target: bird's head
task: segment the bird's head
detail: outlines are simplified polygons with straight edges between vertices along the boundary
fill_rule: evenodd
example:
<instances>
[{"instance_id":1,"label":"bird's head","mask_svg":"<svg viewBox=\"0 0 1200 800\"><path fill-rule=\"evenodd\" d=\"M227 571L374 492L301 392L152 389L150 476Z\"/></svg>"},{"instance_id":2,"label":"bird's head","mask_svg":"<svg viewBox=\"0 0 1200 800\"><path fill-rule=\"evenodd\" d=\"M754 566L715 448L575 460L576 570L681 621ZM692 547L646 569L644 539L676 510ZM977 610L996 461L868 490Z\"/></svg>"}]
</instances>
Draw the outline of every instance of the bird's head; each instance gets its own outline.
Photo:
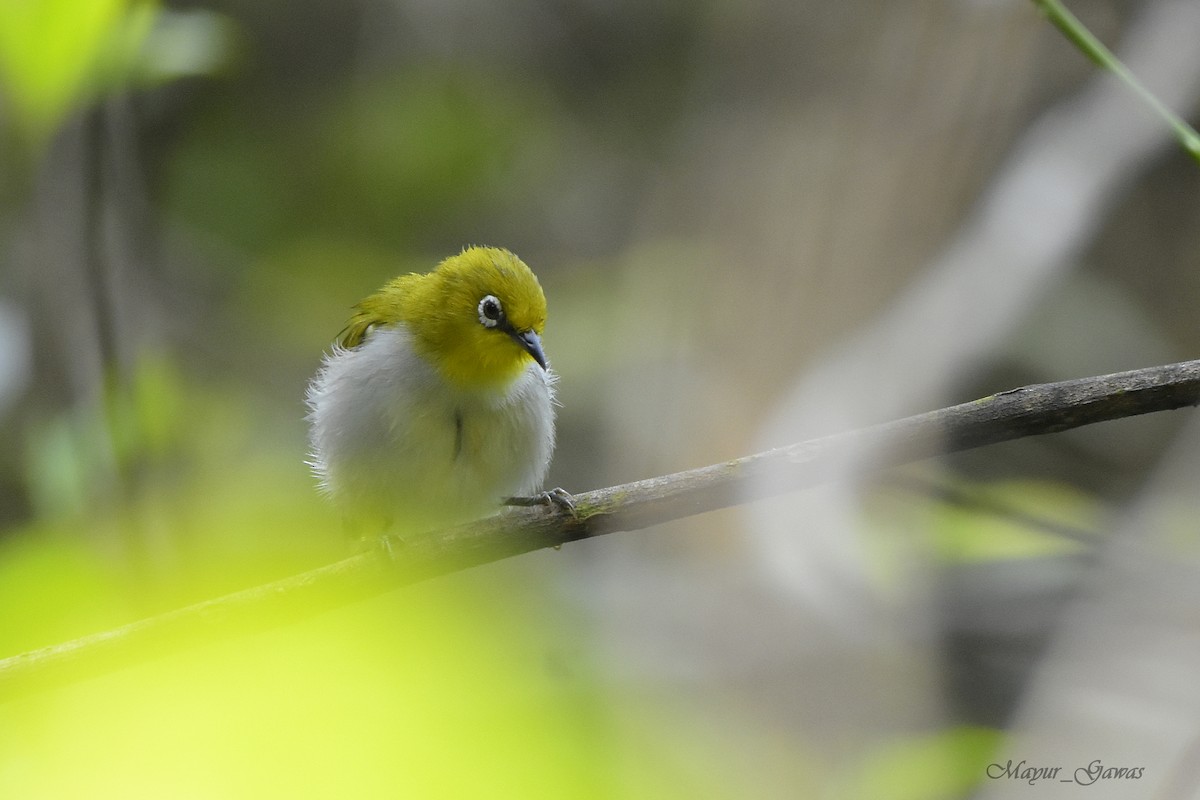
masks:
<instances>
[{"instance_id":1,"label":"bird's head","mask_svg":"<svg viewBox=\"0 0 1200 800\"><path fill-rule=\"evenodd\" d=\"M514 380L533 360L544 370L549 368L540 340L546 317L546 301L538 280L528 266L506 249L470 246L457 255L445 259L430 273L405 275L395 279L357 306L356 313L340 340L343 347L357 347L373 327L403 323L411 334L416 351L430 362L451 383L465 389L489 388Z\"/></svg>"}]
</instances>

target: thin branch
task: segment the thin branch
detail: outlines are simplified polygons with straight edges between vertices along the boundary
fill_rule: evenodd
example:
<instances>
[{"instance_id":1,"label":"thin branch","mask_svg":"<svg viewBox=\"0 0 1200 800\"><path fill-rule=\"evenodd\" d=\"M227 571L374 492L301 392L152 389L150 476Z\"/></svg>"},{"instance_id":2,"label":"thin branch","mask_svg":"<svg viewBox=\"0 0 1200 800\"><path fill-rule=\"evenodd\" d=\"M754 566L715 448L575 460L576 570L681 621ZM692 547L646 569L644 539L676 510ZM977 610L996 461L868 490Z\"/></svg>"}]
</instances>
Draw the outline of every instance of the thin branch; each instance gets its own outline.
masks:
<instances>
[{"instance_id":1,"label":"thin branch","mask_svg":"<svg viewBox=\"0 0 1200 800\"><path fill-rule=\"evenodd\" d=\"M432 577L536 550L620 531L633 530L811 486L846 475L847 464L859 469L880 469L1009 440L1062 431L1094 423L1200 404L1200 360L1102 376L1024 387L963 404L883 424L820 438L714 465L575 495L576 516L550 507L512 509L480 521L430 533L387 554L380 548L295 576L139 621L113 630L0 660L0 700L102 673L201 641L272 628Z\"/></svg>"},{"instance_id":2,"label":"thin branch","mask_svg":"<svg viewBox=\"0 0 1200 800\"><path fill-rule=\"evenodd\" d=\"M1186 122L1163 103L1142 84L1140 80L1058 0L1033 0L1033 2L1058 30L1087 57L1100 67L1109 71L1122 81L1173 130L1177 139L1194 160L1200 161L1200 135Z\"/></svg>"}]
</instances>

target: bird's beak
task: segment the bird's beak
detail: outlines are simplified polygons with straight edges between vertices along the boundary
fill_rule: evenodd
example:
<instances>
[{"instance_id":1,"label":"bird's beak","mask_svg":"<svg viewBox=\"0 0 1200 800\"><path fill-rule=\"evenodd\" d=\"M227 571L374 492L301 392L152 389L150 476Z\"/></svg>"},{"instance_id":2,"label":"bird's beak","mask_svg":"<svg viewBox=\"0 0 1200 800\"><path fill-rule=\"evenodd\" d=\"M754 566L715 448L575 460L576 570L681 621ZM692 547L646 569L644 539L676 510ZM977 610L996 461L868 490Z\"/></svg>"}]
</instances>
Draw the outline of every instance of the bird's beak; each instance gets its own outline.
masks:
<instances>
[{"instance_id":1,"label":"bird's beak","mask_svg":"<svg viewBox=\"0 0 1200 800\"><path fill-rule=\"evenodd\" d=\"M532 330L524 331L514 331L510 334L519 346L532 356L535 361L541 366L543 370L548 370L548 364L542 346L540 338L536 332Z\"/></svg>"}]
</instances>

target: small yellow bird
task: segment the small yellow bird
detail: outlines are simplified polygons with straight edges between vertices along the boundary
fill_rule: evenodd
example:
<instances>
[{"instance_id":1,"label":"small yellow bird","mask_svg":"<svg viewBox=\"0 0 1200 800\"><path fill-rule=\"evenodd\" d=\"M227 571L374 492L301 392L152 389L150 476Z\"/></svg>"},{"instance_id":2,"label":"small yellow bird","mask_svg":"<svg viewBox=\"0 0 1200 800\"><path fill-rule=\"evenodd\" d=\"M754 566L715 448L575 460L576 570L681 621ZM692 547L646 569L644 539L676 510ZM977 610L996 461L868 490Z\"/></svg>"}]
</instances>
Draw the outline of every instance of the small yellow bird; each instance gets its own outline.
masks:
<instances>
[{"instance_id":1,"label":"small yellow bird","mask_svg":"<svg viewBox=\"0 0 1200 800\"><path fill-rule=\"evenodd\" d=\"M541 343L547 306L539 281L527 265L506 249L470 246L425 274L401 275L358 304L351 319L308 387L311 457L309 463L321 485L360 533L410 534L485 516L512 496L527 496L539 492L554 449L554 377ZM561 502L565 492L542 494L540 499Z\"/></svg>"}]
</instances>

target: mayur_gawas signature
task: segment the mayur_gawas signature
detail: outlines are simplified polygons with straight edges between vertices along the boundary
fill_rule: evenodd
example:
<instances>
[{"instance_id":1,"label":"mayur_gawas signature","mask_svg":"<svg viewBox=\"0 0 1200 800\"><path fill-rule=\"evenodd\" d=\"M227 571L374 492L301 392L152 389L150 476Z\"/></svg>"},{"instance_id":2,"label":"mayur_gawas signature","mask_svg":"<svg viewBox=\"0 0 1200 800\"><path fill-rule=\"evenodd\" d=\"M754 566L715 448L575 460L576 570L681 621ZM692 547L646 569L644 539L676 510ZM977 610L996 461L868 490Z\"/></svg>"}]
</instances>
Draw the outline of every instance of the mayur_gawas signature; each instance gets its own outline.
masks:
<instances>
[{"instance_id":1,"label":"mayur_gawas signature","mask_svg":"<svg viewBox=\"0 0 1200 800\"><path fill-rule=\"evenodd\" d=\"M1032 785L1043 780L1075 783L1079 785L1091 785L1099 781L1112 780L1138 780L1143 777L1144 767L1121 767L1105 766L1101 760L1097 759L1085 766L1076 768L1073 772L1064 773L1062 766L1029 766L1025 760L1015 763L1010 759L1005 764L993 763L986 768L987 776L991 779L1004 779L1023 780Z\"/></svg>"}]
</instances>

